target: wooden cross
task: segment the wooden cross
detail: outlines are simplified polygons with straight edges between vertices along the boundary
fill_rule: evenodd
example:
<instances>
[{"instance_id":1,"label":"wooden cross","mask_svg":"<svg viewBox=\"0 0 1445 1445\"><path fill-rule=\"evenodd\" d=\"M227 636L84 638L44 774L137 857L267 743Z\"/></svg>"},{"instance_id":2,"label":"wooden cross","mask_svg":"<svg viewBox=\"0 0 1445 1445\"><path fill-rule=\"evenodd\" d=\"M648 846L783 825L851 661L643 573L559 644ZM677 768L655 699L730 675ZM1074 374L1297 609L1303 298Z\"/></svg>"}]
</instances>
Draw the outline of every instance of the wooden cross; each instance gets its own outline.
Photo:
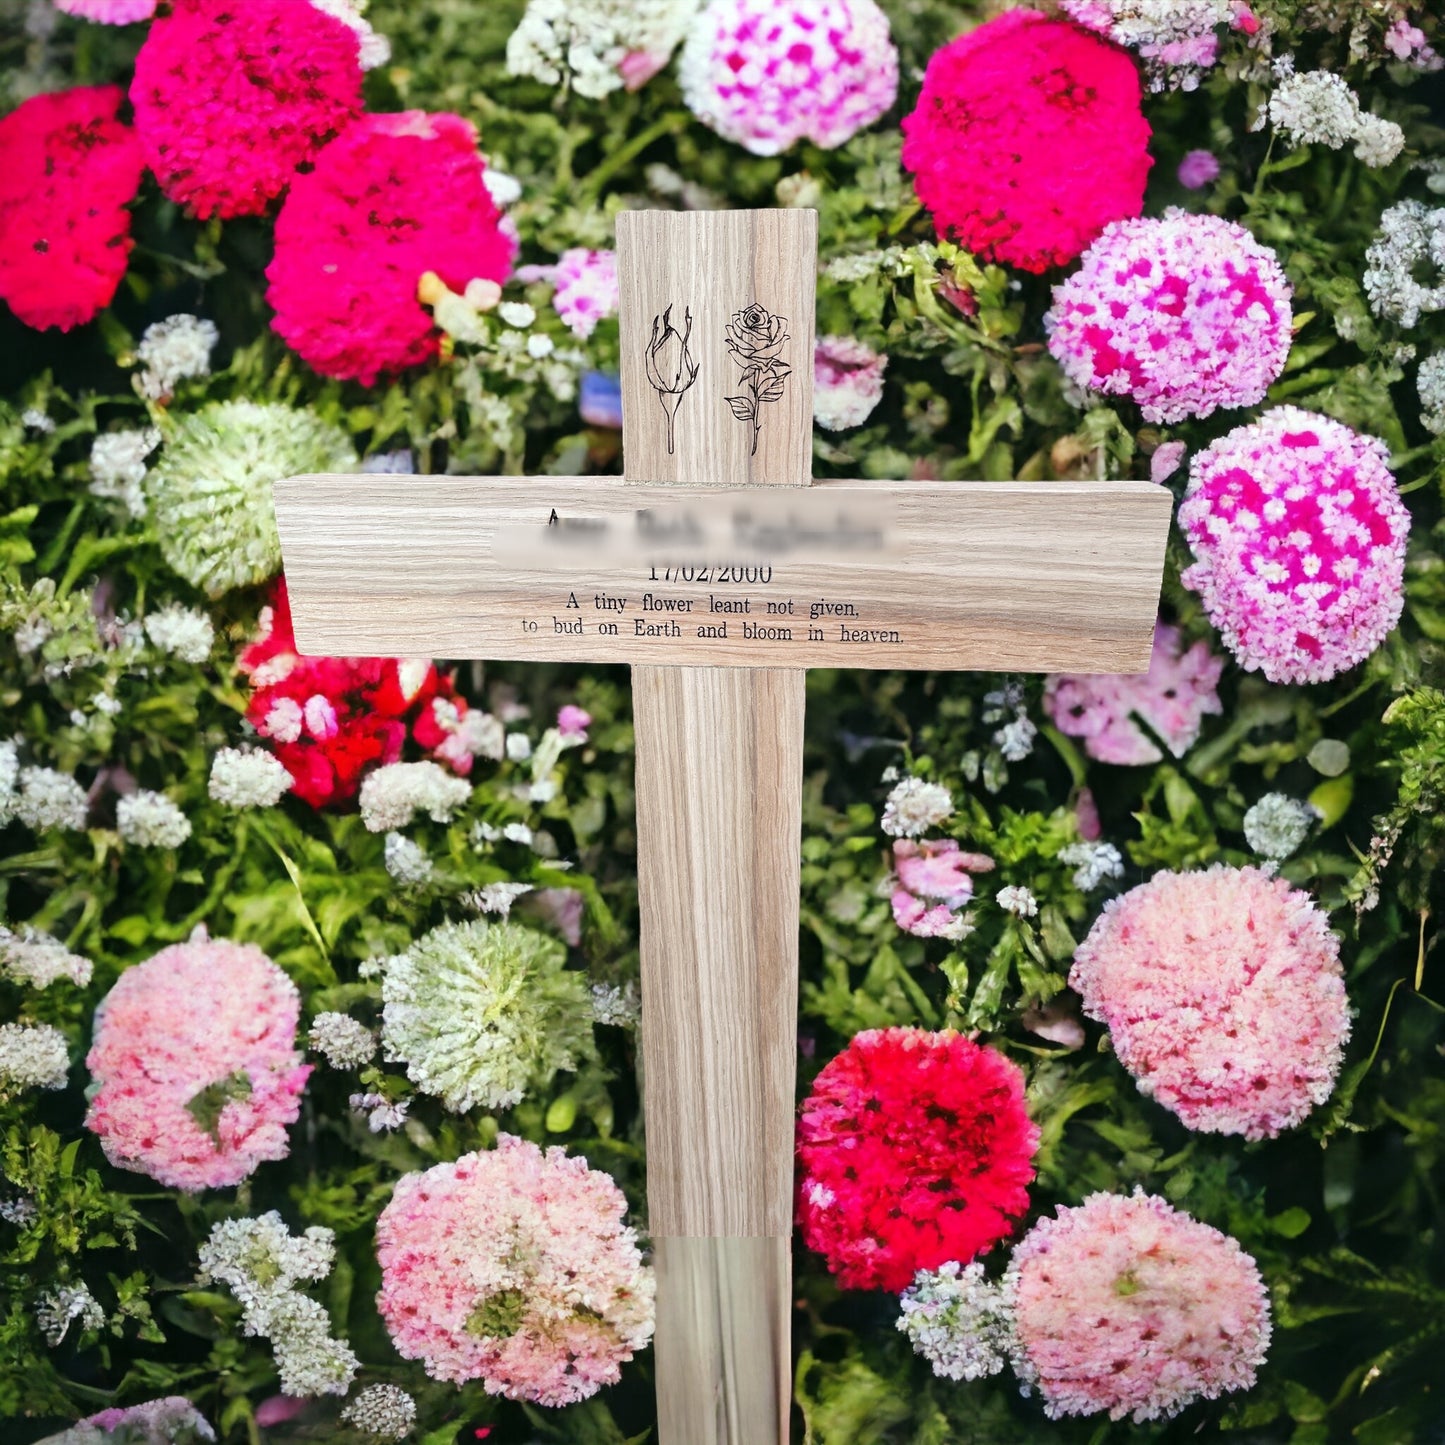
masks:
<instances>
[{"instance_id":1,"label":"wooden cross","mask_svg":"<svg viewBox=\"0 0 1445 1445\"><path fill-rule=\"evenodd\" d=\"M816 214L806 210L627 214L617 216L625 478L343 475L286 479L274 489L298 645L312 653L632 663L636 740L638 877L641 913L642 1041L649 1212L659 1287L655 1349L661 1445L779 1445L788 1439L801 786L805 669L811 666L1130 673L1148 669L1171 502L1166 489L1137 481L977 483L811 481Z\"/></svg>"}]
</instances>

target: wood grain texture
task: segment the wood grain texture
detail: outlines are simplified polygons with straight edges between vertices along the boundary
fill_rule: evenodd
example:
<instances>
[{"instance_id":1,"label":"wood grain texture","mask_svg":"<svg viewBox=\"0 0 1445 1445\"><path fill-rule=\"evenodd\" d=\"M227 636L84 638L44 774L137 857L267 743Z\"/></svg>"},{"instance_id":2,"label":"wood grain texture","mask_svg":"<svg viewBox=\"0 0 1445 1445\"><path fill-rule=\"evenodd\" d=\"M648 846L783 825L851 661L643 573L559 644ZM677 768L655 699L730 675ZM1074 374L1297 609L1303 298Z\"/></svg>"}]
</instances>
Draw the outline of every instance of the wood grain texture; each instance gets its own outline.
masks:
<instances>
[{"instance_id":1,"label":"wood grain texture","mask_svg":"<svg viewBox=\"0 0 1445 1445\"><path fill-rule=\"evenodd\" d=\"M931 483L827 481L786 495L801 519L828 519L841 510L882 503L891 513L895 547L887 555L849 554L830 562L774 556L765 586L652 581L644 563L611 561L598 546L569 544L551 569L523 563L506 537L519 531L541 539L554 509L563 520L606 520L628 533L640 510L779 495L782 489L730 494L703 487L627 486L615 479L331 476L294 478L276 485L277 508L299 643L315 653L762 666L1136 672L1147 670L1172 504L1168 490L1141 482ZM748 615L709 612L709 597L750 601ZM708 565L731 559L681 547L676 563ZM648 593L691 610L642 612ZM638 634L636 624L675 620L678 632ZM855 609L811 619L806 610L820 601ZM628 599L621 613L594 605L603 596ZM790 599L793 615L768 615L766 604ZM726 622L728 635L699 637L698 627ZM883 640L840 640L844 625L850 634L883 633ZM746 636L761 624L788 635ZM809 642L810 620L825 634Z\"/></svg>"},{"instance_id":2,"label":"wood grain texture","mask_svg":"<svg viewBox=\"0 0 1445 1445\"><path fill-rule=\"evenodd\" d=\"M642 211L617 215L624 457L629 479L654 482L699 481L733 485L755 482L805 483L811 470L813 425L812 402L817 215L811 210L777 209L713 213ZM726 398L746 395L745 367L727 346L729 324L751 305L780 320L781 345L755 347L761 361L786 365L778 399L761 404L755 454L753 427L736 417ZM673 385L688 313L692 316L687 355L697 374L674 403L673 450L669 455L666 410L647 367L649 349L662 335L661 320L670 307L670 323L680 340L659 346L656 360Z\"/></svg>"},{"instance_id":3,"label":"wood grain texture","mask_svg":"<svg viewBox=\"0 0 1445 1445\"><path fill-rule=\"evenodd\" d=\"M660 1440L669 1445L763 1445L787 1441L791 1389L790 1314L790 1241L786 1238L673 1238L656 1239L654 1255L659 1293L655 1355Z\"/></svg>"}]
</instances>

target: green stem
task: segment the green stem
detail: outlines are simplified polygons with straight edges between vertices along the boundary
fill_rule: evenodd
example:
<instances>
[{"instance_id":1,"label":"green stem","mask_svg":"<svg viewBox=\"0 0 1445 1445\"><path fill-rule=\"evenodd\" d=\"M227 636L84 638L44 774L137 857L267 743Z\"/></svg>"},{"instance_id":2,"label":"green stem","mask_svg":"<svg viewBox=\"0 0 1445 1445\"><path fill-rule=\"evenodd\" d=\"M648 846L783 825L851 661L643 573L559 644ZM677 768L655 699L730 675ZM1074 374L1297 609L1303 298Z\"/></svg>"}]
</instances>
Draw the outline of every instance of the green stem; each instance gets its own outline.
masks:
<instances>
[{"instance_id":1,"label":"green stem","mask_svg":"<svg viewBox=\"0 0 1445 1445\"><path fill-rule=\"evenodd\" d=\"M691 113L683 109L667 113L605 159L588 175L579 188L579 204L600 195L605 185L640 154L656 141L668 135L680 134L691 122Z\"/></svg>"}]
</instances>

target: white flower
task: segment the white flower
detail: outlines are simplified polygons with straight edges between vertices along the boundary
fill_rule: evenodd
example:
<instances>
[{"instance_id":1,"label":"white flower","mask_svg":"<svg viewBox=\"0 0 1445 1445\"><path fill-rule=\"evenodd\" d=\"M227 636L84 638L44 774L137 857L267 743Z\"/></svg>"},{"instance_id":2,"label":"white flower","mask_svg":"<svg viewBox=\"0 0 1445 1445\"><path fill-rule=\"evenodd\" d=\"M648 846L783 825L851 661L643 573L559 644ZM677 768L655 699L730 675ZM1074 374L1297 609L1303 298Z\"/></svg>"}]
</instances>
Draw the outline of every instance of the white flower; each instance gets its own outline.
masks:
<instances>
[{"instance_id":1,"label":"white flower","mask_svg":"<svg viewBox=\"0 0 1445 1445\"><path fill-rule=\"evenodd\" d=\"M0 1199L0 1219L18 1228L24 1228L34 1222L39 1212L37 1204L31 1196L22 1194L13 1198Z\"/></svg>"},{"instance_id":2,"label":"white flower","mask_svg":"<svg viewBox=\"0 0 1445 1445\"><path fill-rule=\"evenodd\" d=\"M310 0L314 7L333 16L355 32L358 40L358 57L362 71L369 71L386 63L391 57L391 46L388 38L375 32L364 16L368 0Z\"/></svg>"},{"instance_id":3,"label":"white flower","mask_svg":"<svg viewBox=\"0 0 1445 1445\"><path fill-rule=\"evenodd\" d=\"M362 819L370 832L381 832L408 826L418 812L424 812L437 822L450 822L453 810L467 803L472 790L469 782L452 774L435 762L425 761L416 763L392 763L376 769L363 780L359 801Z\"/></svg>"},{"instance_id":4,"label":"white flower","mask_svg":"<svg viewBox=\"0 0 1445 1445\"><path fill-rule=\"evenodd\" d=\"M37 1322L48 1345L54 1348L62 1343L72 1324L78 1323L81 1333L97 1331L105 1324L105 1313L84 1283L72 1286L62 1286L49 1291L40 1297L35 1310Z\"/></svg>"},{"instance_id":5,"label":"white flower","mask_svg":"<svg viewBox=\"0 0 1445 1445\"><path fill-rule=\"evenodd\" d=\"M529 847L535 846L536 836L531 828L525 824L518 822L510 822L502 828L502 837L507 840Z\"/></svg>"},{"instance_id":6,"label":"white flower","mask_svg":"<svg viewBox=\"0 0 1445 1445\"><path fill-rule=\"evenodd\" d=\"M359 1068L371 1060L377 1047L375 1034L359 1021L341 1012L325 1011L315 1016L308 1036L311 1047L323 1055L332 1067L338 1069Z\"/></svg>"},{"instance_id":7,"label":"white flower","mask_svg":"<svg viewBox=\"0 0 1445 1445\"><path fill-rule=\"evenodd\" d=\"M23 428L35 431L43 435L52 434L56 428L55 422L44 411L34 407L28 407L21 413L20 421Z\"/></svg>"},{"instance_id":8,"label":"white flower","mask_svg":"<svg viewBox=\"0 0 1445 1445\"><path fill-rule=\"evenodd\" d=\"M533 359L540 360L552 354L555 349L555 345L551 338L541 333L530 335L527 341L527 352Z\"/></svg>"},{"instance_id":9,"label":"white flower","mask_svg":"<svg viewBox=\"0 0 1445 1445\"><path fill-rule=\"evenodd\" d=\"M918 837L929 829L946 821L954 812L953 798L947 788L909 775L898 782L887 797L881 824L882 830L892 837Z\"/></svg>"},{"instance_id":10,"label":"white flower","mask_svg":"<svg viewBox=\"0 0 1445 1445\"><path fill-rule=\"evenodd\" d=\"M124 430L97 435L92 445L90 459L92 480L90 491L98 497L121 501L132 515L139 516L144 512L144 499L141 489L146 473L145 459L161 442L160 431L152 426L137 430Z\"/></svg>"},{"instance_id":11,"label":"white flower","mask_svg":"<svg viewBox=\"0 0 1445 1445\"><path fill-rule=\"evenodd\" d=\"M49 934L32 928L26 925L17 933L4 926L0 926L0 973L13 981L41 990L62 978L82 987L91 981L93 966L88 959L70 952L62 942Z\"/></svg>"},{"instance_id":12,"label":"white flower","mask_svg":"<svg viewBox=\"0 0 1445 1445\"><path fill-rule=\"evenodd\" d=\"M1028 888L1020 886L1006 886L998 891L994 898L1000 907L1020 917L1035 917L1039 911L1036 898Z\"/></svg>"},{"instance_id":13,"label":"white flower","mask_svg":"<svg viewBox=\"0 0 1445 1445\"><path fill-rule=\"evenodd\" d=\"M1422 424L1435 435L1445 435L1445 350L1429 356L1420 364L1417 374L1417 386L1422 412Z\"/></svg>"},{"instance_id":14,"label":"white flower","mask_svg":"<svg viewBox=\"0 0 1445 1445\"><path fill-rule=\"evenodd\" d=\"M1099 842L1080 842L1065 846L1058 855L1061 862L1076 866L1072 879L1074 886L1082 891L1092 891L1106 881L1122 877L1124 872L1123 858L1115 845Z\"/></svg>"},{"instance_id":15,"label":"white flower","mask_svg":"<svg viewBox=\"0 0 1445 1445\"><path fill-rule=\"evenodd\" d=\"M982 1264L975 1262L965 1266L950 1260L935 1270L920 1270L899 1298L902 1312L896 1327L907 1334L916 1352L930 1362L936 1375L957 1381L981 1379L1001 1371L1009 1359L1011 1334L1008 1301L1001 1287L987 1281Z\"/></svg>"},{"instance_id":16,"label":"white flower","mask_svg":"<svg viewBox=\"0 0 1445 1445\"><path fill-rule=\"evenodd\" d=\"M1320 70L1292 74L1284 78L1271 95L1268 104L1269 119L1291 145L1319 143L1337 150L1355 137L1360 115L1359 98L1340 76Z\"/></svg>"},{"instance_id":17,"label":"white flower","mask_svg":"<svg viewBox=\"0 0 1445 1445\"><path fill-rule=\"evenodd\" d=\"M1016 762L1024 760L1032 753L1038 729L1026 715L1020 715L993 734L993 741L1007 761Z\"/></svg>"},{"instance_id":18,"label":"white flower","mask_svg":"<svg viewBox=\"0 0 1445 1445\"><path fill-rule=\"evenodd\" d=\"M1388 165L1397 159L1405 144L1405 134L1399 125L1395 122L1366 113L1361 115L1356 128L1354 153L1358 159L1371 168L1380 168Z\"/></svg>"},{"instance_id":19,"label":"white flower","mask_svg":"<svg viewBox=\"0 0 1445 1445\"><path fill-rule=\"evenodd\" d=\"M226 806L240 808L273 807L292 786L292 776L282 763L270 753L261 750L223 748L214 757L209 779L209 793L212 799Z\"/></svg>"},{"instance_id":20,"label":"white flower","mask_svg":"<svg viewBox=\"0 0 1445 1445\"><path fill-rule=\"evenodd\" d=\"M147 616L144 621L146 634L157 648L176 657L181 661L194 664L204 663L210 654L214 639L214 629L209 615L174 603Z\"/></svg>"},{"instance_id":21,"label":"white flower","mask_svg":"<svg viewBox=\"0 0 1445 1445\"><path fill-rule=\"evenodd\" d=\"M1388 208L1381 217L1380 231L1367 251L1363 285L1375 315L1398 321L1404 328L1414 327L1421 314L1445 309L1445 208L1431 209L1418 200L1408 199Z\"/></svg>"},{"instance_id":22,"label":"white flower","mask_svg":"<svg viewBox=\"0 0 1445 1445\"><path fill-rule=\"evenodd\" d=\"M291 1236L279 1214L273 1211L259 1217L225 1220L215 1224L198 1254L203 1275L226 1284L243 1307L243 1335L271 1339L283 1393L304 1396L346 1393L360 1363L346 1343L331 1338L326 1310L295 1287L301 1281L321 1281L330 1272L335 1254L333 1231L313 1225L300 1236Z\"/></svg>"},{"instance_id":23,"label":"white flower","mask_svg":"<svg viewBox=\"0 0 1445 1445\"><path fill-rule=\"evenodd\" d=\"M400 1441L411 1431L416 1419L416 1405L412 1397L398 1387L388 1384L366 1386L343 1410L340 1419L356 1429L388 1441Z\"/></svg>"},{"instance_id":24,"label":"white flower","mask_svg":"<svg viewBox=\"0 0 1445 1445\"><path fill-rule=\"evenodd\" d=\"M1302 845L1319 814L1311 804L1280 793L1270 793L1260 798L1246 813L1243 820L1243 830L1250 848L1262 857L1277 861L1290 856Z\"/></svg>"},{"instance_id":25,"label":"white flower","mask_svg":"<svg viewBox=\"0 0 1445 1445\"><path fill-rule=\"evenodd\" d=\"M178 806L163 794L147 790L139 790L120 799L116 809L117 827L122 839L133 846L175 849L191 836L192 828L189 820Z\"/></svg>"},{"instance_id":26,"label":"white flower","mask_svg":"<svg viewBox=\"0 0 1445 1445\"><path fill-rule=\"evenodd\" d=\"M358 1093L350 1096L349 1107L354 1111L367 1114L369 1129L374 1133L393 1130L404 1123L411 1102L406 1098L392 1102L380 1093Z\"/></svg>"},{"instance_id":27,"label":"white flower","mask_svg":"<svg viewBox=\"0 0 1445 1445\"><path fill-rule=\"evenodd\" d=\"M504 919L509 916L512 905L516 899L532 891L535 886L529 883L500 881L487 884L466 894L463 900L467 906L479 912L494 914Z\"/></svg>"},{"instance_id":28,"label":"white flower","mask_svg":"<svg viewBox=\"0 0 1445 1445\"><path fill-rule=\"evenodd\" d=\"M640 997L636 983L630 981L623 985L597 982L592 984L591 991L593 1016L597 1023L633 1029L640 1022L641 1010Z\"/></svg>"},{"instance_id":29,"label":"white flower","mask_svg":"<svg viewBox=\"0 0 1445 1445\"><path fill-rule=\"evenodd\" d=\"M536 311L530 304L522 302L502 302L496 309L496 313L500 319L510 326L521 329L530 327L536 319Z\"/></svg>"},{"instance_id":30,"label":"white flower","mask_svg":"<svg viewBox=\"0 0 1445 1445\"><path fill-rule=\"evenodd\" d=\"M209 376L211 352L220 337L216 327L211 321L184 313L171 316L147 328L136 350L136 357L144 368L135 381L141 396L151 400L160 400L170 397L181 380Z\"/></svg>"},{"instance_id":31,"label":"white flower","mask_svg":"<svg viewBox=\"0 0 1445 1445\"><path fill-rule=\"evenodd\" d=\"M57 1090L65 1087L69 1066L69 1052L67 1038L59 1029L47 1024L8 1022L0 1025L0 1093L33 1089Z\"/></svg>"},{"instance_id":32,"label":"white flower","mask_svg":"<svg viewBox=\"0 0 1445 1445\"><path fill-rule=\"evenodd\" d=\"M15 787L20 774L20 768L17 744L12 740L0 740L0 825L7 821L13 808Z\"/></svg>"},{"instance_id":33,"label":"white flower","mask_svg":"<svg viewBox=\"0 0 1445 1445\"><path fill-rule=\"evenodd\" d=\"M85 791L74 778L48 768L26 767L19 773L19 789L12 802L14 814L22 823L36 831L56 828L79 830L85 828L88 805Z\"/></svg>"},{"instance_id":34,"label":"white flower","mask_svg":"<svg viewBox=\"0 0 1445 1445\"><path fill-rule=\"evenodd\" d=\"M433 864L422 847L398 832L386 833L384 844L384 865L388 874L395 880L405 886L419 886L427 882L433 874Z\"/></svg>"},{"instance_id":35,"label":"white flower","mask_svg":"<svg viewBox=\"0 0 1445 1445\"><path fill-rule=\"evenodd\" d=\"M494 204L500 209L505 209L520 199L523 192L522 184L512 175L495 169L489 165L484 173L483 181Z\"/></svg>"}]
</instances>

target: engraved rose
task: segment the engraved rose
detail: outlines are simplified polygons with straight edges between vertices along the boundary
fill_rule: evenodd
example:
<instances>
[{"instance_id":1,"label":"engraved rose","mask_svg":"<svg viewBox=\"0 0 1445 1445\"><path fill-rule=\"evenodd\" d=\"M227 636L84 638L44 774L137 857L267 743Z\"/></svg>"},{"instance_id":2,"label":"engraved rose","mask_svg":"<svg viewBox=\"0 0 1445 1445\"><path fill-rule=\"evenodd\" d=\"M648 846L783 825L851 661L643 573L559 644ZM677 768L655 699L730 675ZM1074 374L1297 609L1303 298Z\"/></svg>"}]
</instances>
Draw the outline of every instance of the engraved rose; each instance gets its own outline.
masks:
<instances>
[{"instance_id":1,"label":"engraved rose","mask_svg":"<svg viewBox=\"0 0 1445 1445\"><path fill-rule=\"evenodd\" d=\"M684 394L696 381L699 367L690 352L689 346L693 320L689 308L684 311L684 331L680 333L672 326L670 305L661 316L655 316L650 340L646 352L646 369L649 381L656 392L667 419L667 449L670 456L674 451L674 425L676 411Z\"/></svg>"},{"instance_id":2,"label":"engraved rose","mask_svg":"<svg viewBox=\"0 0 1445 1445\"><path fill-rule=\"evenodd\" d=\"M727 328L726 346L742 370L739 394L725 397L735 417L750 424L753 432L751 454L756 454L763 405L782 399L785 379L792 369L779 356L789 338L786 319L769 313L764 307L754 303L734 314Z\"/></svg>"}]
</instances>

